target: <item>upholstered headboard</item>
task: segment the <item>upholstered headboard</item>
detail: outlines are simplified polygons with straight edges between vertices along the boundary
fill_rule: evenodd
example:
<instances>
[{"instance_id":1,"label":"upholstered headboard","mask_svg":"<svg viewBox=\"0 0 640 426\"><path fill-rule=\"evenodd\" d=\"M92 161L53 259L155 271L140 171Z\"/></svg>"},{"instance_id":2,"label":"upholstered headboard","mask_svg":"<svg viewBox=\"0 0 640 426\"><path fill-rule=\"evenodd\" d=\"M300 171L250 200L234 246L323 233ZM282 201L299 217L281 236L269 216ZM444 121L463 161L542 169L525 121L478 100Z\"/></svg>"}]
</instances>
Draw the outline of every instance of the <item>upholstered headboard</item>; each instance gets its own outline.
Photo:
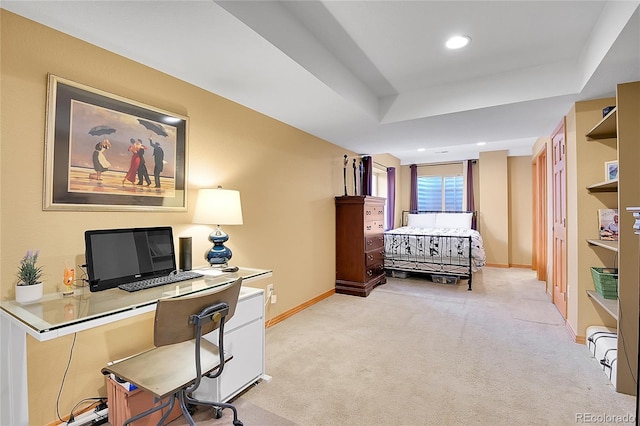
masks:
<instances>
[{"instance_id":1,"label":"upholstered headboard","mask_svg":"<svg viewBox=\"0 0 640 426\"><path fill-rule=\"evenodd\" d=\"M407 226L425 228L453 228L476 229L476 223L477 211L410 211L406 210L402 212L402 226Z\"/></svg>"}]
</instances>

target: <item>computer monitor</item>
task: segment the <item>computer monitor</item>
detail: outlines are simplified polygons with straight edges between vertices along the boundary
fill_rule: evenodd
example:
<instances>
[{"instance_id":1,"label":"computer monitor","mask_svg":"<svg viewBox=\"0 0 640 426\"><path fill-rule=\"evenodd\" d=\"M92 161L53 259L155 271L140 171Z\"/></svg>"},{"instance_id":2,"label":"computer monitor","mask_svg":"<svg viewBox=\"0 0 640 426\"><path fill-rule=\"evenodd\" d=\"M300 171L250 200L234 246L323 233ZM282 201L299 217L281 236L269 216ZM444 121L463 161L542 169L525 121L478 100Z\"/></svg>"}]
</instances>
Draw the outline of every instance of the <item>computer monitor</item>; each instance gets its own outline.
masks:
<instances>
[{"instance_id":1,"label":"computer monitor","mask_svg":"<svg viewBox=\"0 0 640 426\"><path fill-rule=\"evenodd\" d=\"M112 229L90 230L85 232L85 254L90 291L94 292L114 288L121 284L164 275L168 275L176 270L176 265L172 227L151 227L148 228Z\"/></svg>"}]
</instances>

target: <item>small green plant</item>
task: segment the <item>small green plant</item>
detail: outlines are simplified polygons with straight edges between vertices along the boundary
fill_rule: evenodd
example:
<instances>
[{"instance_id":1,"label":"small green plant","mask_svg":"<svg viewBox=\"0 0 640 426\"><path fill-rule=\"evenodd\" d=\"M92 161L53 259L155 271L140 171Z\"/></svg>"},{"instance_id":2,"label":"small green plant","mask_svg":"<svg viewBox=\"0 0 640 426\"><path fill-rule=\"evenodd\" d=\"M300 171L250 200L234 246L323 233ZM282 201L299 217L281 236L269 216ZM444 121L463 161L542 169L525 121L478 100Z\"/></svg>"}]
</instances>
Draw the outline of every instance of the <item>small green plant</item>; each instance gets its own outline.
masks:
<instances>
[{"instance_id":1,"label":"small green plant","mask_svg":"<svg viewBox=\"0 0 640 426\"><path fill-rule=\"evenodd\" d=\"M33 252L28 250L20 262L17 274L18 280L18 285L34 285L40 282L42 275L42 267L36 265L40 251Z\"/></svg>"}]
</instances>

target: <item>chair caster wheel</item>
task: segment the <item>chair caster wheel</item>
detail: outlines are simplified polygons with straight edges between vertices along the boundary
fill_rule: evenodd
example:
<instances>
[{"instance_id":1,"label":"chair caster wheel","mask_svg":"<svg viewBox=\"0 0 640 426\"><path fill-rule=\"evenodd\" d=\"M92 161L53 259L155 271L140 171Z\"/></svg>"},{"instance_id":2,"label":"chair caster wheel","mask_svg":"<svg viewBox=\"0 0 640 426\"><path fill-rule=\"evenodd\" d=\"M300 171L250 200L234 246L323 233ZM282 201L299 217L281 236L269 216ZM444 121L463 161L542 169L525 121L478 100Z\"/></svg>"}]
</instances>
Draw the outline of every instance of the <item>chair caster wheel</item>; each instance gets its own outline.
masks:
<instances>
[{"instance_id":1,"label":"chair caster wheel","mask_svg":"<svg viewBox=\"0 0 640 426\"><path fill-rule=\"evenodd\" d=\"M215 408L214 411L214 417L215 419L219 419L221 418L223 414L222 412L222 408Z\"/></svg>"},{"instance_id":2,"label":"chair caster wheel","mask_svg":"<svg viewBox=\"0 0 640 426\"><path fill-rule=\"evenodd\" d=\"M233 420L233 425L236 426L243 426L243 422L239 420L235 420L234 422Z\"/></svg>"}]
</instances>

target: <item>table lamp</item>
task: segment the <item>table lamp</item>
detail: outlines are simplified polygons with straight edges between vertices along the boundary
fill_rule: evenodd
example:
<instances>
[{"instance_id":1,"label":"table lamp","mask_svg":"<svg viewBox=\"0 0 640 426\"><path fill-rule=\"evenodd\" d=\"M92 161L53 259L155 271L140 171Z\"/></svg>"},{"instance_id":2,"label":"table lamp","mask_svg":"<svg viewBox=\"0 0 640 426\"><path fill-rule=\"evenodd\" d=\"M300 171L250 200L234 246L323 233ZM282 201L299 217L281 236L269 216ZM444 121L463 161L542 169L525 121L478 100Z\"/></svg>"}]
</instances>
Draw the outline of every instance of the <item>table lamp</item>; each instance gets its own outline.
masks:
<instances>
[{"instance_id":1,"label":"table lamp","mask_svg":"<svg viewBox=\"0 0 640 426\"><path fill-rule=\"evenodd\" d=\"M243 223L241 204L239 191L223 189L219 186L215 189L199 189L193 221L198 224L216 225L216 229L209 235L209 240L214 244L212 248L205 252L205 259L214 267L219 267L226 268L232 256L231 250L223 244L230 238L222 229L220 225L242 225Z\"/></svg>"}]
</instances>

